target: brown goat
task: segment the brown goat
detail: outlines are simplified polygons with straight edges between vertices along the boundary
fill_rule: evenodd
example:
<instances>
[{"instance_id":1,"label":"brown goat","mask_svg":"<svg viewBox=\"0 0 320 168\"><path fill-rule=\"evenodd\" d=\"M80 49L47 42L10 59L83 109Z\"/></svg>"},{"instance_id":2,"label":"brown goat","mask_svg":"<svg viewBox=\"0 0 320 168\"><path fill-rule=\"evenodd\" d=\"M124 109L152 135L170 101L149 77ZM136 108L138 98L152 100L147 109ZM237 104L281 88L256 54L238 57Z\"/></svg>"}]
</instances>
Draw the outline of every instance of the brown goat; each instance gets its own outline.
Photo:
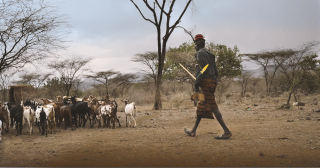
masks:
<instances>
[{"instance_id":1,"label":"brown goat","mask_svg":"<svg viewBox=\"0 0 320 168\"><path fill-rule=\"evenodd\" d=\"M4 126L5 124L5 129L4 129L7 134L9 131L9 118L7 108L5 106L1 106L3 107L0 107L0 119L3 123Z\"/></svg>"},{"instance_id":2,"label":"brown goat","mask_svg":"<svg viewBox=\"0 0 320 168\"><path fill-rule=\"evenodd\" d=\"M96 98L91 98L91 100L88 104L89 108L89 113L90 111L89 118L90 116L92 121L94 121L96 118L100 118L96 116L99 116L99 112L98 110L99 106L98 101ZM101 122L100 119L98 120L99 124L98 128L102 127L101 126ZM91 126L89 127L93 127L94 126L94 122L92 122Z\"/></svg>"},{"instance_id":3,"label":"brown goat","mask_svg":"<svg viewBox=\"0 0 320 168\"><path fill-rule=\"evenodd\" d=\"M62 122L62 118L64 121L65 129L66 131L68 125L69 126L72 128L73 131L73 129L72 125L73 127L72 121L71 108L68 106L70 105L65 105L60 107L60 112L59 123ZM60 124L59 125L60 127Z\"/></svg>"},{"instance_id":4,"label":"brown goat","mask_svg":"<svg viewBox=\"0 0 320 168\"><path fill-rule=\"evenodd\" d=\"M56 114L54 114L56 118L57 123L58 121L58 125L60 128L60 119L59 121L60 115L60 109L62 105L63 107L64 103L62 102L53 102L48 99L44 98L45 99L40 99L43 101L44 105L52 105L54 108L54 113Z\"/></svg>"}]
</instances>

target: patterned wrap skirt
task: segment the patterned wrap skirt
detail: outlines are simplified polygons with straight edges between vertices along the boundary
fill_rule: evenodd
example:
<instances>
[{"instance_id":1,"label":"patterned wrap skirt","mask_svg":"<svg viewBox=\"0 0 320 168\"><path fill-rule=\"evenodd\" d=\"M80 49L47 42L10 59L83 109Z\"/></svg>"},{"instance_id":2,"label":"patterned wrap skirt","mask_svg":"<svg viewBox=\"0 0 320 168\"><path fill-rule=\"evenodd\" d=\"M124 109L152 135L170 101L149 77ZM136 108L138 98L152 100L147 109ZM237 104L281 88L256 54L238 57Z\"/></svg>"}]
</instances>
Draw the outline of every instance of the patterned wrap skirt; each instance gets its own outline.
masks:
<instances>
[{"instance_id":1,"label":"patterned wrap skirt","mask_svg":"<svg viewBox=\"0 0 320 168\"><path fill-rule=\"evenodd\" d=\"M203 102L199 102L197 106L197 118L203 118L214 119L213 115L213 111L217 109L218 109L218 107L216 103L215 97L214 95L217 84L217 83L215 80L211 79L202 79L200 86L200 88L205 97L205 101Z\"/></svg>"}]
</instances>

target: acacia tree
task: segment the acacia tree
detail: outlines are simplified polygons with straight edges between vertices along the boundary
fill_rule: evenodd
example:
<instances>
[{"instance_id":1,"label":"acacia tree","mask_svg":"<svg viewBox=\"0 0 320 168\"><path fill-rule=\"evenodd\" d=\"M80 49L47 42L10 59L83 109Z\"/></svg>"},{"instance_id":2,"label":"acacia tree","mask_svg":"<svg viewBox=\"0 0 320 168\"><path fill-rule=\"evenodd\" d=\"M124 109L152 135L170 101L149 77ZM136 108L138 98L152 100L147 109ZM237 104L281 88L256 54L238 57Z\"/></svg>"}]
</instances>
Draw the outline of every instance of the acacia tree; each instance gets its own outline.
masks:
<instances>
[{"instance_id":1,"label":"acacia tree","mask_svg":"<svg viewBox=\"0 0 320 168\"><path fill-rule=\"evenodd\" d=\"M126 91L133 85L131 84L137 77L137 76L133 74L125 74L117 73L119 74L110 80L114 85L115 85L113 91L112 89L112 94L113 98L115 95L115 91L118 89L121 96L123 96L125 91Z\"/></svg>"},{"instance_id":2,"label":"acacia tree","mask_svg":"<svg viewBox=\"0 0 320 168\"><path fill-rule=\"evenodd\" d=\"M158 53L156 52L146 52L141 54L140 53L135 55L132 60L133 62L137 62L141 63L145 65L149 68L149 70L139 69L144 72L145 72L148 77L154 80L155 84L157 80L157 74L158 57ZM152 71L149 71L150 70Z\"/></svg>"},{"instance_id":3,"label":"acacia tree","mask_svg":"<svg viewBox=\"0 0 320 168\"><path fill-rule=\"evenodd\" d=\"M83 69L83 67L92 59L88 58L83 58L76 56L75 56L59 61L55 61L51 63L48 64L48 68L56 70L60 75L60 79L62 83L63 82L65 86L66 95L69 96L69 95L71 88L76 80L77 78L78 80L83 71L89 70L87 69Z\"/></svg>"},{"instance_id":4,"label":"acacia tree","mask_svg":"<svg viewBox=\"0 0 320 168\"><path fill-rule=\"evenodd\" d=\"M241 54L239 54L239 50L236 45L232 48L225 46L227 45L215 44L212 42L206 42L205 48L211 52L215 55L216 63L219 75L218 74L219 80L219 84L217 87L217 91L219 98L219 103L222 96L227 90L231 84L231 80L235 77L241 75L242 67L241 63L242 61ZM173 48L169 48L166 59L165 66L167 69L165 73L166 76L170 76L175 79L177 79L182 82L186 82L190 83L193 88L194 86L194 80L180 67L179 63L180 63L191 72L195 73L196 70L195 65L196 64L195 57L196 52L194 46L193 42L186 43L186 42L177 47Z\"/></svg>"},{"instance_id":5,"label":"acacia tree","mask_svg":"<svg viewBox=\"0 0 320 168\"><path fill-rule=\"evenodd\" d=\"M242 54L248 57L246 60L250 61L256 64L261 66L263 68L265 81L266 85L266 91L268 94L271 90L271 87L273 83L273 79L274 79L278 71L286 60L287 57L294 54L294 51L289 49L290 50L285 50L281 49L281 50L268 51L264 51L254 54Z\"/></svg>"},{"instance_id":6,"label":"acacia tree","mask_svg":"<svg viewBox=\"0 0 320 168\"><path fill-rule=\"evenodd\" d=\"M59 79L61 78L55 77L51 78L51 79L49 78L47 79L45 84L44 87L46 89L46 93L45 97L49 97L54 100L56 95L60 95L65 93L65 87L64 83Z\"/></svg>"},{"instance_id":7,"label":"acacia tree","mask_svg":"<svg viewBox=\"0 0 320 168\"><path fill-rule=\"evenodd\" d=\"M65 20L67 20L62 16L57 14L57 11L55 7L48 3L43 1L23 0L6 0L0 2L0 48L1 52L0 59L0 73L9 68L21 68L26 64L41 60L50 56L57 50L63 48L62 44L64 35L68 33L65 28L69 26Z\"/></svg>"},{"instance_id":8,"label":"acacia tree","mask_svg":"<svg viewBox=\"0 0 320 168\"><path fill-rule=\"evenodd\" d=\"M236 45L232 48L225 45L219 44L215 44L211 42L207 44L207 49L213 53L215 55L216 59L216 64L219 76L218 75L219 79L218 78L219 83L216 88L218 97L218 102L220 103L223 96L229 88L233 82L233 78L234 78L241 75L242 73L243 68L241 64L242 62L242 56L243 55L239 54L239 50Z\"/></svg>"},{"instance_id":9,"label":"acacia tree","mask_svg":"<svg viewBox=\"0 0 320 168\"><path fill-rule=\"evenodd\" d=\"M29 73L27 72L19 75L20 80L15 81L15 83L20 84L26 84L33 85L35 89L35 95L39 88L45 85L45 81L49 78L48 77L52 75L51 73L46 73L42 74L34 72L35 73Z\"/></svg>"},{"instance_id":10,"label":"acacia tree","mask_svg":"<svg viewBox=\"0 0 320 168\"><path fill-rule=\"evenodd\" d=\"M94 73L94 75L86 75L87 78L91 78L96 81L104 85L106 90L106 94L109 95L109 90L108 88L110 84L109 81L110 80L112 76L120 74L120 72L112 70L107 70L109 71L102 71Z\"/></svg>"},{"instance_id":11,"label":"acacia tree","mask_svg":"<svg viewBox=\"0 0 320 168\"><path fill-rule=\"evenodd\" d=\"M154 2L150 4L147 0L143 0L143 1L146 6L152 13L154 20L149 19L145 17L136 3L132 0L131 1L135 6L136 7L143 18L145 20L151 23L156 27L157 33L158 58L158 69L157 73L156 86L155 101L153 109L158 110L162 108L161 97L160 90L162 82L162 74L164 66L164 62L165 60L167 43L172 33L181 21L181 19L185 13L188 8L190 4L194 0L188 0L183 10L176 21L171 25L170 26L172 16L173 8L176 2L176 0L168 1L169 7L167 12L165 6L167 1L165 0L162 1L162 4L159 3L158 0L154 0ZM164 15L166 17L165 28L165 32L163 37L161 37L162 35L161 26L162 28L162 21ZM155 9L160 9L159 14L158 16L158 10Z\"/></svg>"},{"instance_id":12,"label":"acacia tree","mask_svg":"<svg viewBox=\"0 0 320 168\"><path fill-rule=\"evenodd\" d=\"M277 62L280 66L281 67L280 71L286 78L289 85L288 91L289 91L288 97L286 105L289 107L289 104L292 94L294 95L295 101L298 101L295 93L298 87L306 80L312 80L316 77L316 73L317 65L320 61L316 59L318 56L313 49L318 45L319 45L319 42L310 42L306 44L304 44L298 49L283 50L283 52L287 52L286 56L281 57L281 60L278 59L276 60ZM280 61L284 62L280 64Z\"/></svg>"}]
</instances>

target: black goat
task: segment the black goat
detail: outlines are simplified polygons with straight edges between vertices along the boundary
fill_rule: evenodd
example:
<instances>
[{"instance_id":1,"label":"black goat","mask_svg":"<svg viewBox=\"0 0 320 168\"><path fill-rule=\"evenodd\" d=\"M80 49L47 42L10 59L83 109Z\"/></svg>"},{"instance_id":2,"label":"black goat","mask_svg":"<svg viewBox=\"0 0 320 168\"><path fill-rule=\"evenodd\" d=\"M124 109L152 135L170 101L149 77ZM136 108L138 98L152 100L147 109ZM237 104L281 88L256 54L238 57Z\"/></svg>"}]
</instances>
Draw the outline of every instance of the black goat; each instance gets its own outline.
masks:
<instances>
[{"instance_id":1,"label":"black goat","mask_svg":"<svg viewBox=\"0 0 320 168\"><path fill-rule=\"evenodd\" d=\"M35 112L36 110L36 102L35 101L27 100L23 103L24 106L28 106L31 107Z\"/></svg>"},{"instance_id":2,"label":"black goat","mask_svg":"<svg viewBox=\"0 0 320 168\"><path fill-rule=\"evenodd\" d=\"M47 128L48 126L46 113L44 111L42 106L42 109L40 113L40 125L39 129L41 133L40 127L42 127L42 131L41 135L44 135L45 134L47 138Z\"/></svg>"},{"instance_id":3,"label":"black goat","mask_svg":"<svg viewBox=\"0 0 320 168\"><path fill-rule=\"evenodd\" d=\"M89 116L89 110L88 103L86 102L76 102L75 97L74 95L72 98L71 96L71 100L73 105L71 108L71 112L74 113L76 113L75 116L79 115L83 120L83 127L85 127L86 121L85 116ZM76 122L77 117L73 118L75 119L75 124L77 128L77 120ZM91 121L90 117L88 117L89 119L90 124L91 126Z\"/></svg>"},{"instance_id":4,"label":"black goat","mask_svg":"<svg viewBox=\"0 0 320 168\"><path fill-rule=\"evenodd\" d=\"M14 122L17 130L17 136L20 132L21 135L22 129L23 113L23 107L19 104L15 106L12 106L11 103L7 103L8 108L10 112L11 124L12 128L13 126Z\"/></svg>"}]
</instances>

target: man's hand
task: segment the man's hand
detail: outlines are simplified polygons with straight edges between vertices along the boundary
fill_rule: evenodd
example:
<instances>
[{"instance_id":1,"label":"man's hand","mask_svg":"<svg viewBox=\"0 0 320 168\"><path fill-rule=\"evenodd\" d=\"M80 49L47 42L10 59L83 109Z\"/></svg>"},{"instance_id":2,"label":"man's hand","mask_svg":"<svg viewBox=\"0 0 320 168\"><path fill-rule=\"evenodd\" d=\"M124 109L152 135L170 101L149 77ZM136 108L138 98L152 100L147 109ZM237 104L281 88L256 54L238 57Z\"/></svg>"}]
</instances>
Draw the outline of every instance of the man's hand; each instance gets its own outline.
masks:
<instances>
[{"instance_id":1,"label":"man's hand","mask_svg":"<svg viewBox=\"0 0 320 168\"><path fill-rule=\"evenodd\" d=\"M199 86L195 86L194 89L196 93L197 93L201 92L199 90Z\"/></svg>"}]
</instances>

